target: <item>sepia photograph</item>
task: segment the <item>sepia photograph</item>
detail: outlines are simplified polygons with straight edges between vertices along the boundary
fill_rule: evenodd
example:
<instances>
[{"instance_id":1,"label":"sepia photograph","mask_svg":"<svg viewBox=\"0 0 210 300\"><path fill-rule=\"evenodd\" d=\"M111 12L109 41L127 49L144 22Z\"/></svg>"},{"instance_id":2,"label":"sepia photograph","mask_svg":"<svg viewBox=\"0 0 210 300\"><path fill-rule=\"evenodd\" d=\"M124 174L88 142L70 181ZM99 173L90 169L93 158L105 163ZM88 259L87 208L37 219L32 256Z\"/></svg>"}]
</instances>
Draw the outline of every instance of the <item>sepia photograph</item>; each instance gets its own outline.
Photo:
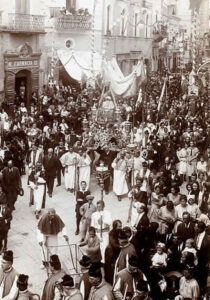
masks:
<instances>
[{"instance_id":1,"label":"sepia photograph","mask_svg":"<svg viewBox=\"0 0 210 300\"><path fill-rule=\"evenodd\" d=\"M210 63L210 0L0 0L0 300L210 300Z\"/></svg>"}]
</instances>

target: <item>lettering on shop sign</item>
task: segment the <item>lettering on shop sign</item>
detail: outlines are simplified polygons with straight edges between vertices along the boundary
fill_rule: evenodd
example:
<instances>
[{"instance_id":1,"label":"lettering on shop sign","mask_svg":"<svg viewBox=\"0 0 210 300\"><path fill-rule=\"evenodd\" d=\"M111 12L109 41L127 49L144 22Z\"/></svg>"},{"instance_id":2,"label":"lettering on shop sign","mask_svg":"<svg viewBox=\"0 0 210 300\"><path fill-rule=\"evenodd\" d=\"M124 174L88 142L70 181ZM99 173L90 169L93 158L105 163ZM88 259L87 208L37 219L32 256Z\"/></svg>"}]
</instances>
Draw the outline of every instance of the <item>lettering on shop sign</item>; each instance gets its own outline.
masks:
<instances>
[{"instance_id":1,"label":"lettering on shop sign","mask_svg":"<svg viewBox=\"0 0 210 300\"><path fill-rule=\"evenodd\" d=\"M38 67L38 60L28 60L26 61L9 61L8 64L8 68L19 67L31 66L32 67Z\"/></svg>"}]
</instances>

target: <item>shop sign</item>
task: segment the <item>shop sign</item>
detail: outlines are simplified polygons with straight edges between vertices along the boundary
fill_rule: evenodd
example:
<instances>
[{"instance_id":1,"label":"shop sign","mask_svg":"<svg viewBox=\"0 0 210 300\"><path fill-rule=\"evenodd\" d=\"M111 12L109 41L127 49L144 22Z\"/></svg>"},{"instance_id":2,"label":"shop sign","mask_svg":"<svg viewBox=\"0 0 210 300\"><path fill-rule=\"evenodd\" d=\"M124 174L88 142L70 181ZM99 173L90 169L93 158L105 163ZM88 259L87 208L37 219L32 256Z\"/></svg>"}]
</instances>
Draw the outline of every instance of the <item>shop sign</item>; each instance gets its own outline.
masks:
<instances>
[{"instance_id":1,"label":"shop sign","mask_svg":"<svg viewBox=\"0 0 210 300\"><path fill-rule=\"evenodd\" d=\"M10 70L12 68L25 67L38 67L39 65L39 61L37 60L17 60L13 61L8 61L7 66Z\"/></svg>"}]
</instances>

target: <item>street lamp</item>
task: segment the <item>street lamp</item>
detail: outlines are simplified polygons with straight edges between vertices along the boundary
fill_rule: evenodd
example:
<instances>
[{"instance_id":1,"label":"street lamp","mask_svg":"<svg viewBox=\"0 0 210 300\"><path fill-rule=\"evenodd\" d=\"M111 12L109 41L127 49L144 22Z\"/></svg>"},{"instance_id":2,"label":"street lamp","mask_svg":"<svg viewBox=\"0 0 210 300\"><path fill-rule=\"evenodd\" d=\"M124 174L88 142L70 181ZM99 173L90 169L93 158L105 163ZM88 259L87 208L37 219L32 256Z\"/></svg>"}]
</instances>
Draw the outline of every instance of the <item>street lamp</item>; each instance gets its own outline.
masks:
<instances>
[{"instance_id":1,"label":"street lamp","mask_svg":"<svg viewBox=\"0 0 210 300\"><path fill-rule=\"evenodd\" d=\"M104 164L102 161L99 166L100 167L96 167L96 177L99 181L99 185L101 189L101 201L103 201L104 193L104 182L110 175L110 170L109 172L108 167L104 166Z\"/></svg>"}]
</instances>

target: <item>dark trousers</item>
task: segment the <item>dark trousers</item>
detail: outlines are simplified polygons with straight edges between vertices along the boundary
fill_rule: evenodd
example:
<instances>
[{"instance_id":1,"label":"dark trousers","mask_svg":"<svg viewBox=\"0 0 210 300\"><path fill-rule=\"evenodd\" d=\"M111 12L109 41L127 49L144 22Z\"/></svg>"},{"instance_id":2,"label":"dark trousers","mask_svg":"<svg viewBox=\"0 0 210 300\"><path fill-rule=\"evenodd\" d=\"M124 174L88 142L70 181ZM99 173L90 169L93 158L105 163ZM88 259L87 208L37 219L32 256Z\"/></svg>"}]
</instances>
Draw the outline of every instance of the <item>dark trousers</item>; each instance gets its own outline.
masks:
<instances>
[{"instance_id":1,"label":"dark trousers","mask_svg":"<svg viewBox=\"0 0 210 300\"><path fill-rule=\"evenodd\" d=\"M48 190L48 193L51 194L52 194L54 185L54 179L55 179L53 175L53 177L48 175L47 177L46 175L46 182Z\"/></svg>"},{"instance_id":2,"label":"dark trousers","mask_svg":"<svg viewBox=\"0 0 210 300\"><path fill-rule=\"evenodd\" d=\"M11 210L14 210L14 205L17 199L17 191L15 190L9 190L6 195L8 205Z\"/></svg>"},{"instance_id":3,"label":"dark trousers","mask_svg":"<svg viewBox=\"0 0 210 300\"><path fill-rule=\"evenodd\" d=\"M8 232L0 232L0 251L4 250L4 252L7 248L7 238Z\"/></svg>"},{"instance_id":4,"label":"dark trousers","mask_svg":"<svg viewBox=\"0 0 210 300\"><path fill-rule=\"evenodd\" d=\"M105 192L109 192L110 182L110 177L108 177L108 178L104 180L104 188Z\"/></svg>"},{"instance_id":5,"label":"dark trousers","mask_svg":"<svg viewBox=\"0 0 210 300\"><path fill-rule=\"evenodd\" d=\"M82 216L81 216L79 212L76 212L76 230L79 231L79 228Z\"/></svg>"},{"instance_id":6,"label":"dark trousers","mask_svg":"<svg viewBox=\"0 0 210 300\"><path fill-rule=\"evenodd\" d=\"M57 170L57 184L60 185L61 185L61 173L62 173L64 177L64 172L65 168L61 168Z\"/></svg>"}]
</instances>

